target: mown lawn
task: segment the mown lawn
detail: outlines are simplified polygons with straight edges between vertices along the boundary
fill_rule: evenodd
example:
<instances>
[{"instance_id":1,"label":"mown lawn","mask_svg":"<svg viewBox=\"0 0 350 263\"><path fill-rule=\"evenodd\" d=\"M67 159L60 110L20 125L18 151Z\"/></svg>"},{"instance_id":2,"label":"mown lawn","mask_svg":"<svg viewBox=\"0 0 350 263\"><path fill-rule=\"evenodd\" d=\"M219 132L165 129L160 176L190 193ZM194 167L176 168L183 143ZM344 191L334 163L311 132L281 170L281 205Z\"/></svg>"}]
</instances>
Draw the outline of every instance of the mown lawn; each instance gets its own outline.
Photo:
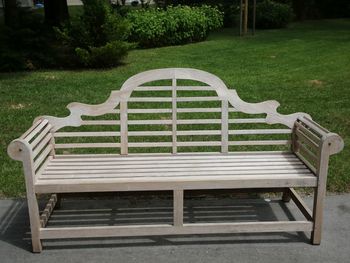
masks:
<instances>
[{"instance_id":1,"label":"mown lawn","mask_svg":"<svg viewBox=\"0 0 350 263\"><path fill-rule=\"evenodd\" d=\"M238 38L233 30L223 30L210 36L205 42L181 46L132 51L123 66L108 70L46 71L0 74L0 165L0 196L23 196L25 189L20 163L10 160L6 153L7 146L11 140L19 136L29 127L36 116L45 115L65 116L69 111L64 106L73 101L92 103L104 102L111 90L118 89L127 78L139 72L150 69L166 67L190 67L205 70L218 75L231 88L235 88L243 100L254 102L272 99L278 100L281 104L279 111L283 113L291 113L301 111L309 113L317 122L338 133L344 138L347 146L350 141L350 20L325 20L293 24L287 29L280 30L258 31L255 37ZM342 153L332 157L328 185L329 191L350 191L350 149L346 146Z\"/></svg>"}]
</instances>

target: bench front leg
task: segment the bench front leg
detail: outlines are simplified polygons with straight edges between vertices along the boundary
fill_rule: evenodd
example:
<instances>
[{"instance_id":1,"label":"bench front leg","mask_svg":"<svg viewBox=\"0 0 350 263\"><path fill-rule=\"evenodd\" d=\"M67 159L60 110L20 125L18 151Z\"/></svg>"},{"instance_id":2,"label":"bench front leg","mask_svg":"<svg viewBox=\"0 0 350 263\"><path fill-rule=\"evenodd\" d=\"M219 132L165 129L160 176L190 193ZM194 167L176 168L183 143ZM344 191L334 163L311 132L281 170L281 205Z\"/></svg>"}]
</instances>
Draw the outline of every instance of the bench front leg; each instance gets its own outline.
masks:
<instances>
[{"instance_id":1,"label":"bench front leg","mask_svg":"<svg viewBox=\"0 0 350 263\"><path fill-rule=\"evenodd\" d=\"M26 141L19 139L13 141L10 145L8 149L9 154L13 159L22 161L25 179L26 190L27 196L28 209L29 213L32 243L33 252L40 253L42 250L42 246L40 238L40 226L41 228L40 220L40 216L37 196L35 192L34 185L35 176L32 152L30 145Z\"/></svg>"}]
</instances>

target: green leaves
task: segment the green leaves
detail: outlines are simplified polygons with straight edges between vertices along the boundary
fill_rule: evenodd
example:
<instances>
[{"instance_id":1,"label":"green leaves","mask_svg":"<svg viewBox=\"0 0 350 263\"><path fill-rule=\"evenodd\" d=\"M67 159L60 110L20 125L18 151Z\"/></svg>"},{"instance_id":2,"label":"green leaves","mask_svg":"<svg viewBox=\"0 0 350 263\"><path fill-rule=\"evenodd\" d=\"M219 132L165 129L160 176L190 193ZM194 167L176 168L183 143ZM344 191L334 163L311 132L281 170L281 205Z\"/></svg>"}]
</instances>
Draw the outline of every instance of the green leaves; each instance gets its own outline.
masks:
<instances>
[{"instance_id":1,"label":"green leaves","mask_svg":"<svg viewBox=\"0 0 350 263\"><path fill-rule=\"evenodd\" d=\"M280 3L274 2L270 0L265 0L262 2L257 4L256 15L256 24L257 28L267 29L278 28L282 28L286 27L291 20L293 14L291 6L287 4Z\"/></svg>"},{"instance_id":2,"label":"green leaves","mask_svg":"<svg viewBox=\"0 0 350 263\"><path fill-rule=\"evenodd\" d=\"M126 40L129 34L130 26L127 20L114 13L109 4L104 0L83 0L84 6L84 12L78 19L72 20L61 29L57 29L57 33L64 42L67 45L75 51L75 54L82 66L95 68L99 67L110 67L118 65L122 59L126 56L128 51L133 45L126 42Z\"/></svg>"},{"instance_id":3,"label":"green leaves","mask_svg":"<svg viewBox=\"0 0 350 263\"><path fill-rule=\"evenodd\" d=\"M174 7L170 6L166 10L160 9L140 9L132 11L127 14L127 18L131 24L131 33L129 39L130 41L137 42L142 47L155 47L181 44L200 41L205 39L210 31L214 30L221 27L223 23L223 14L215 7L214 7L204 5L200 7L178 6Z\"/></svg>"}]
</instances>

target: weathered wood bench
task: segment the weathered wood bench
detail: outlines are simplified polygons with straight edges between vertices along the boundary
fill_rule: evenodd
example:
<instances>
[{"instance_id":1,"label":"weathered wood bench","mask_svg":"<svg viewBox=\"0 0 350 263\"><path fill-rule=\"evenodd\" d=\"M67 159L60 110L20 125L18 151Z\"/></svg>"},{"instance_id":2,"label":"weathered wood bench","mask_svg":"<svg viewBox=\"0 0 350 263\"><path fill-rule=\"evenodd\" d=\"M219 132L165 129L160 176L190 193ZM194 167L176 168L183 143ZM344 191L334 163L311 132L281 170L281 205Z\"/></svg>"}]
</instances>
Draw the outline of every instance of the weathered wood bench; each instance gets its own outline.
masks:
<instances>
[{"instance_id":1,"label":"weathered wood bench","mask_svg":"<svg viewBox=\"0 0 350 263\"><path fill-rule=\"evenodd\" d=\"M193 69L170 68L147 71L129 78L118 91L113 91L105 103L94 105L75 103L69 104L70 115L66 117L43 116L35 120L33 126L18 139L14 140L8 147L8 152L12 159L23 161L31 228L33 252L42 251L41 239L159 235L252 232L311 231L311 242L319 245L321 238L322 213L325 194L329 156L342 150L344 142L336 133L331 133L313 121L307 113L284 115L277 113L278 101L268 101L257 103L248 103L241 100L234 89L229 89L218 77L206 72ZM173 224L117 226L65 227L45 227L60 193L135 191L145 191L149 190L173 190ZM185 190L202 189L249 189L261 188L276 189L284 192L283 199L287 202L291 197L307 219L301 221L244 222L226 223L183 223L183 198ZM313 211L308 208L294 189L296 187L312 187L315 191ZM40 215L37 194L53 194L44 210Z\"/></svg>"}]
</instances>

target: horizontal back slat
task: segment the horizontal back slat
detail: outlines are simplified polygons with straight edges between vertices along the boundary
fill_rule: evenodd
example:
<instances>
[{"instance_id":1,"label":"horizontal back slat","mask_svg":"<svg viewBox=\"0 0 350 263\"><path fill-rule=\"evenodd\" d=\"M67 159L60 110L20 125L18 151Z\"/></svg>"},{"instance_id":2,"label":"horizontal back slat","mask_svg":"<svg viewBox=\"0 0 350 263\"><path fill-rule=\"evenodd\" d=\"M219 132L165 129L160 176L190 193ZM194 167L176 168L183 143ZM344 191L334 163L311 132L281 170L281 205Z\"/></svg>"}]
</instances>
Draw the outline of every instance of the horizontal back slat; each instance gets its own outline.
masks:
<instances>
[{"instance_id":1,"label":"horizontal back slat","mask_svg":"<svg viewBox=\"0 0 350 263\"><path fill-rule=\"evenodd\" d=\"M55 147L55 148L59 149L78 148L111 148L120 147L120 143L75 143L57 144L56 142Z\"/></svg>"},{"instance_id":2,"label":"horizontal back slat","mask_svg":"<svg viewBox=\"0 0 350 263\"><path fill-rule=\"evenodd\" d=\"M179 91L213 91L217 90L213 87L209 86L178 86L175 88ZM174 86L140 86L135 88L135 91L172 91L173 87Z\"/></svg>"}]
</instances>

